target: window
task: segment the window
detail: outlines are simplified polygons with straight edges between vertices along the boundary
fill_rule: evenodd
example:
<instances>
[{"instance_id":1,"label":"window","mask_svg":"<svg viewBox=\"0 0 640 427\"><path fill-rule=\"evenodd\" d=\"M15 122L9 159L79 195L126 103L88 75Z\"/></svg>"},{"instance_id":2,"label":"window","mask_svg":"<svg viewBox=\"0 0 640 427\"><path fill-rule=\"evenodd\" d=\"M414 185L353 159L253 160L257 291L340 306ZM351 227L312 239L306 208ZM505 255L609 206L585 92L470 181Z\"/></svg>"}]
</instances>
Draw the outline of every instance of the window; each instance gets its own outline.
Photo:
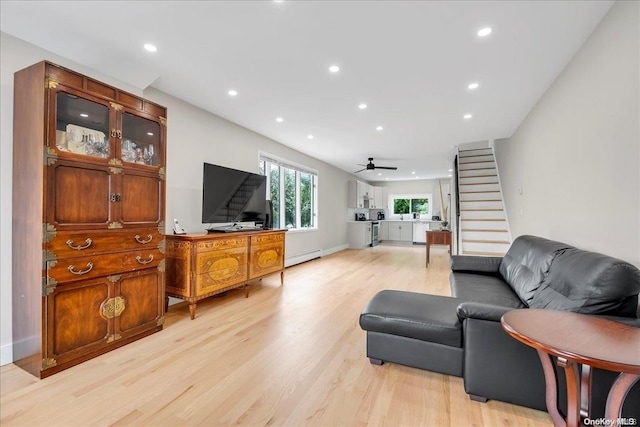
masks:
<instances>
[{"instance_id":1,"label":"window","mask_svg":"<svg viewBox=\"0 0 640 427\"><path fill-rule=\"evenodd\" d=\"M431 216L431 194L393 194L389 196L390 206L393 206L392 215L395 216L400 216L408 214L420 214L429 217Z\"/></svg>"},{"instance_id":2,"label":"window","mask_svg":"<svg viewBox=\"0 0 640 427\"><path fill-rule=\"evenodd\" d=\"M274 228L303 229L317 228L317 185L318 173L314 170L264 153L260 153L259 173L266 175L269 192L268 196L272 201L274 212Z\"/></svg>"}]
</instances>

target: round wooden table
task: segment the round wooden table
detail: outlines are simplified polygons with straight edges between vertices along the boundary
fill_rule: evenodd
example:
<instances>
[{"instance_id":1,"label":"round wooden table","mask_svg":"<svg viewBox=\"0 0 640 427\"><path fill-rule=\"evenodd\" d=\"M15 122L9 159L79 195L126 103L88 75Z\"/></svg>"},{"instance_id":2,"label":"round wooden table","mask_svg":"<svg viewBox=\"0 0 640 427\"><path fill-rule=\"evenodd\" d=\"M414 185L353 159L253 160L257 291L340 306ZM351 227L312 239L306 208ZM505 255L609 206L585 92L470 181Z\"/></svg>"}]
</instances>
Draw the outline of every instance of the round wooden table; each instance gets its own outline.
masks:
<instances>
[{"instance_id":1,"label":"round wooden table","mask_svg":"<svg viewBox=\"0 0 640 427\"><path fill-rule=\"evenodd\" d=\"M609 420L616 421L620 418L622 405L629 390L640 378L640 329L595 316L552 310L530 309L521 309L506 313L501 320L504 330L516 339L537 350L543 367L546 384L546 401L547 409L556 427L563 426L573 427L583 425L585 419L590 417L590 393L592 367L620 373L611 388L606 402L605 417ZM567 415L565 420L557 408L557 384L556 373L551 355L557 357L557 365L564 368L567 386Z\"/></svg>"}]
</instances>

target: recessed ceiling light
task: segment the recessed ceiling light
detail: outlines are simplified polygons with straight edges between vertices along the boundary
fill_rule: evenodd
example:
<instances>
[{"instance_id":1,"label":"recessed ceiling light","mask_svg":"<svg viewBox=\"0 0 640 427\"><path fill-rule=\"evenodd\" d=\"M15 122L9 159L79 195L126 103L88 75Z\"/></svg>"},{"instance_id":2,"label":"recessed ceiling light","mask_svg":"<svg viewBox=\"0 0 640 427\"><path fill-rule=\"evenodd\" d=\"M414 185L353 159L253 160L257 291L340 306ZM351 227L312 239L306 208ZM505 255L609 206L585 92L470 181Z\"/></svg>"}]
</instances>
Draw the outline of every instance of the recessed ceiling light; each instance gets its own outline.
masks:
<instances>
[{"instance_id":1,"label":"recessed ceiling light","mask_svg":"<svg viewBox=\"0 0 640 427\"><path fill-rule=\"evenodd\" d=\"M148 137L149 136L153 136L154 134L151 132L147 132Z\"/></svg>"},{"instance_id":2,"label":"recessed ceiling light","mask_svg":"<svg viewBox=\"0 0 640 427\"><path fill-rule=\"evenodd\" d=\"M155 45L147 43L148 44L144 44L144 49L150 52L155 52L157 51L157 47Z\"/></svg>"},{"instance_id":3,"label":"recessed ceiling light","mask_svg":"<svg viewBox=\"0 0 640 427\"><path fill-rule=\"evenodd\" d=\"M377 126L376 129L377 131L381 131L383 130L383 126Z\"/></svg>"},{"instance_id":4,"label":"recessed ceiling light","mask_svg":"<svg viewBox=\"0 0 640 427\"><path fill-rule=\"evenodd\" d=\"M358 105L358 108L362 110L366 109L367 108L367 104L366 103L362 103Z\"/></svg>"},{"instance_id":5,"label":"recessed ceiling light","mask_svg":"<svg viewBox=\"0 0 640 427\"><path fill-rule=\"evenodd\" d=\"M477 32L477 35L480 37L485 37L489 35L492 32L492 28L488 27L484 27Z\"/></svg>"},{"instance_id":6,"label":"recessed ceiling light","mask_svg":"<svg viewBox=\"0 0 640 427\"><path fill-rule=\"evenodd\" d=\"M471 119L473 117L472 114L466 114L462 117L465 119Z\"/></svg>"},{"instance_id":7,"label":"recessed ceiling light","mask_svg":"<svg viewBox=\"0 0 640 427\"><path fill-rule=\"evenodd\" d=\"M452 177L452 174L449 174L448 177Z\"/></svg>"},{"instance_id":8,"label":"recessed ceiling light","mask_svg":"<svg viewBox=\"0 0 640 427\"><path fill-rule=\"evenodd\" d=\"M378 176L382 176L382 173L378 173Z\"/></svg>"},{"instance_id":9,"label":"recessed ceiling light","mask_svg":"<svg viewBox=\"0 0 640 427\"><path fill-rule=\"evenodd\" d=\"M419 179L419 176L416 176L415 179Z\"/></svg>"},{"instance_id":10,"label":"recessed ceiling light","mask_svg":"<svg viewBox=\"0 0 640 427\"><path fill-rule=\"evenodd\" d=\"M311 134L309 134L308 133L307 138L311 140L312 139L315 137Z\"/></svg>"},{"instance_id":11,"label":"recessed ceiling light","mask_svg":"<svg viewBox=\"0 0 640 427\"><path fill-rule=\"evenodd\" d=\"M468 84L468 89L469 89L473 90L478 88L479 87L479 83L475 82Z\"/></svg>"},{"instance_id":12,"label":"recessed ceiling light","mask_svg":"<svg viewBox=\"0 0 640 427\"><path fill-rule=\"evenodd\" d=\"M454 169L449 169L448 172L452 172L453 170Z\"/></svg>"},{"instance_id":13,"label":"recessed ceiling light","mask_svg":"<svg viewBox=\"0 0 640 427\"><path fill-rule=\"evenodd\" d=\"M389 180L389 177L386 177L385 180Z\"/></svg>"},{"instance_id":14,"label":"recessed ceiling light","mask_svg":"<svg viewBox=\"0 0 640 427\"><path fill-rule=\"evenodd\" d=\"M340 67L336 65L333 65L329 67L329 71L332 73L336 73L340 71Z\"/></svg>"},{"instance_id":15,"label":"recessed ceiling light","mask_svg":"<svg viewBox=\"0 0 640 427\"><path fill-rule=\"evenodd\" d=\"M281 123L283 122L283 118L282 117L278 117L274 120L276 120L276 122Z\"/></svg>"},{"instance_id":16,"label":"recessed ceiling light","mask_svg":"<svg viewBox=\"0 0 640 427\"><path fill-rule=\"evenodd\" d=\"M416 172L414 171L411 172L414 176Z\"/></svg>"},{"instance_id":17,"label":"recessed ceiling light","mask_svg":"<svg viewBox=\"0 0 640 427\"><path fill-rule=\"evenodd\" d=\"M85 113L81 113L80 116L84 118L90 117L88 115L88 114Z\"/></svg>"},{"instance_id":18,"label":"recessed ceiling light","mask_svg":"<svg viewBox=\"0 0 640 427\"><path fill-rule=\"evenodd\" d=\"M234 97L238 95L238 92L235 90L229 90L228 92L228 96L229 95Z\"/></svg>"}]
</instances>

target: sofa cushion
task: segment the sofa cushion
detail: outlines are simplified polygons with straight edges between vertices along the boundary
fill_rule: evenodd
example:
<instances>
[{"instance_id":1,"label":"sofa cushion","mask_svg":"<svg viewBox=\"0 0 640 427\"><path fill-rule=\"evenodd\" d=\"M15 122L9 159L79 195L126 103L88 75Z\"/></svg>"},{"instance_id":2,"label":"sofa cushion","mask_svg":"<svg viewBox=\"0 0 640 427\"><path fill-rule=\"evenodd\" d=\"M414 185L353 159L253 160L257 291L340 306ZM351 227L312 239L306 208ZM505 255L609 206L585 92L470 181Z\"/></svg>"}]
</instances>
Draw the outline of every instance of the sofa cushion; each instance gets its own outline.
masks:
<instances>
[{"instance_id":1,"label":"sofa cushion","mask_svg":"<svg viewBox=\"0 0 640 427\"><path fill-rule=\"evenodd\" d=\"M528 305L547 274L554 258L558 253L571 247L570 245L534 236L522 235L515 239L501 262L499 270L500 274L522 301Z\"/></svg>"},{"instance_id":2,"label":"sofa cushion","mask_svg":"<svg viewBox=\"0 0 640 427\"><path fill-rule=\"evenodd\" d=\"M479 302L516 309L526 307L505 281L498 277L471 273L464 273L456 272L450 274L451 291L452 295L465 301Z\"/></svg>"},{"instance_id":3,"label":"sofa cushion","mask_svg":"<svg viewBox=\"0 0 640 427\"><path fill-rule=\"evenodd\" d=\"M587 314L614 314L620 316L635 317L637 300L640 289L640 270L628 263L602 254L570 248L558 254L554 259L548 274L535 294L530 304L530 308L542 308L569 311Z\"/></svg>"},{"instance_id":4,"label":"sofa cushion","mask_svg":"<svg viewBox=\"0 0 640 427\"><path fill-rule=\"evenodd\" d=\"M456 298L402 291L384 290L376 294L364 308L360 316L360 327L367 331L372 331L437 343L454 347L462 347L462 326L456 313L456 307L461 301Z\"/></svg>"},{"instance_id":5,"label":"sofa cushion","mask_svg":"<svg viewBox=\"0 0 640 427\"><path fill-rule=\"evenodd\" d=\"M500 265L502 261L502 257L486 257L478 256L456 255L452 255L450 258L450 267L453 272L471 272L477 274L498 275Z\"/></svg>"}]
</instances>

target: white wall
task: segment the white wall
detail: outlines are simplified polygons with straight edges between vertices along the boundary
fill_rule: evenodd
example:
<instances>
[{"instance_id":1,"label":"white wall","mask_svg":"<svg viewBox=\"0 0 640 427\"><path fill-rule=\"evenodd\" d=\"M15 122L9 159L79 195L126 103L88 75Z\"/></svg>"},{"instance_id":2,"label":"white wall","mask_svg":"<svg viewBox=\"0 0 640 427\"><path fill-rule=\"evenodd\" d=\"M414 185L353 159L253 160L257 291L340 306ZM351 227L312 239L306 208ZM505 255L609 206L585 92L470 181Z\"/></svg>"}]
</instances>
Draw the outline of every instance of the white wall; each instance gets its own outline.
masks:
<instances>
[{"instance_id":1,"label":"white wall","mask_svg":"<svg viewBox=\"0 0 640 427\"><path fill-rule=\"evenodd\" d=\"M640 267L640 70L639 66L640 44L640 2L619 2L615 4L580 50L532 110L510 139L496 142L496 155L503 186L505 201L513 237L524 234L538 235L623 259Z\"/></svg>"},{"instance_id":2,"label":"white wall","mask_svg":"<svg viewBox=\"0 0 640 427\"><path fill-rule=\"evenodd\" d=\"M11 293L12 272L11 243L13 238L11 225L13 102L13 74L17 71L45 59L156 102L168 108L167 183L167 231L171 230L172 218L179 218L183 227L192 232L204 231L205 227L201 222L202 162L207 162L257 172L258 164L258 150L263 150L278 156L315 169L319 171L318 196L319 200L318 231L287 232L286 250L288 259L316 250L321 250L326 254L347 247L346 234L347 188L352 175L286 147L274 141L190 105L154 89L148 89L143 92L133 87L39 48L4 33L0 33L0 204L0 364L11 363L12 326Z\"/></svg>"}]
</instances>

